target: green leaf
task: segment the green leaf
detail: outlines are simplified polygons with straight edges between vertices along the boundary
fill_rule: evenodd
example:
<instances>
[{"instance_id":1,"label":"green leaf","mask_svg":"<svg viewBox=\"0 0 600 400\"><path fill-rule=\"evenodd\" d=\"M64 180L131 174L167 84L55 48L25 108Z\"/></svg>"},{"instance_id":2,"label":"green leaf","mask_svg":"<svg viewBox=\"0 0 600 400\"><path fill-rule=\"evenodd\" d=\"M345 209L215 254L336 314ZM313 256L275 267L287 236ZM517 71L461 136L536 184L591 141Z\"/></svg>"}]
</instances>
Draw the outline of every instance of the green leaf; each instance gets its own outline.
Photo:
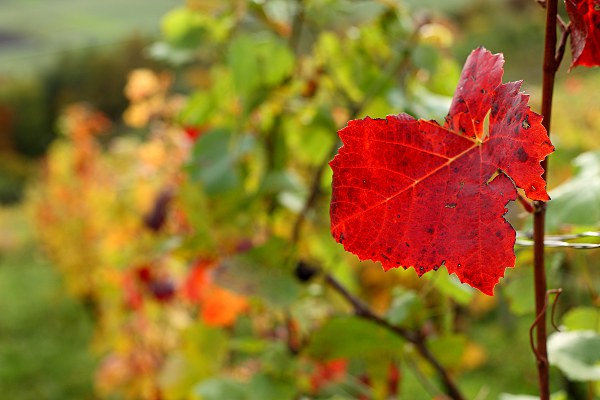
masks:
<instances>
[{"instance_id":1,"label":"green leaf","mask_svg":"<svg viewBox=\"0 0 600 400\"><path fill-rule=\"evenodd\" d=\"M167 42L177 47L189 47L198 43L206 34L204 27L202 15L184 7L174 9L164 16L162 23L162 32Z\"/></svg>"},{"instance_id":2,"label":"green leaf","mask_svg":"<svg viewBox=\"0 0 600 400\"><path fill-rule=\"evenodd\" d=\"M211 92L207 91L199 91L192 94L188 101L184 110L182 113L181 118L185 124L188 124L196 126L200 126L206 123L215 111L217 107L217 102L213 97Z\"/></svg>"},{"instance_id":3,"label":"green leaf","mask_svg":"<svg viewBox=\"0 0 600 400\"><path fill-rule=\"evenodd\" d=\"M420 320L419 316L424 306L423 303L417 294L413 291L401 290L399 289L394 291L391 305L386 315L386 319L391 323L395 325L411 326L416 326Z\"/></svg>"},{"instance_id":4,"label":"green leaf","mask_svg":"<svg viewBox=\"0 0 600 400\"><path fill-rule=\"evenodd\" d=\"M456 334L449 334L447 335L432 338L428 343L428 347L442 365L449 367L458 365L464 353L466 347L467 341L466 337L464 335Z\"/></svg>"},{"instance_id":5,"label":"green leaf","mask_svg":"<svg viewBox=\"0 0 600 400\"><path fill-rule=\"evenodd\" d=\"M280 341L278 342L271 342L269 346L266 348L261 357L262 371L269 374L272 377L282 381L291 380L295 378L296 360L290 352L288 346Z\"/></svg>"},{"instance_id":6,"label":"green leaf","mask_svg":"<svg viewBox=\"0 0 600 400\"><path fill-rule=\"evenodd\" d=\"M570 380L577 381L587 381L600 380L600 335L592 331L573 331L571 332L556 332L549 336L548 341L548 356L550 364L560 369Z\"/></svg>"},{"instance_id":7,"label":"green leaf","mask_svg":"<svg viewBox=\"0 0 600 400\"><path fill-rule=\"evenodd\" d=\"M431 279L435 288L445 295L448 296L458 303L464 305L469 304L474 294L474 290L469 285L461 283L455 275L449 275L446 273L440 273L443 271L440 271L436 274L427 278Z\"/></svg>"},{"instance_id":8,"label":"green leaf","mask_svg":"<svg viewBox=\"0 0 600 400\"><path fill-rule=\"evenodd\" d=\"M202 400L220 400L224 399L231 400L247 400L246 392L244 385L231 379L223 378L215 378L202 381L194 389L195 394L201 397Z\"/></svg>"},{"instance_id":9,"label":"green leaf","mask_svg":"<svg viewBox=\"0 0 600 400\"><path fill-rule=\"evenodd\" d=\"M556 230L563 224L586 226L595 225L600 219L600 151L582 153L573 160L573 165L578 169L576 175L552 190L549 194L552 199L548 204L547 219L546 225L548 230Z\"/></svg>"},{"instance_id":10,"label":"green leaf","mask_svg":"<svg viewBox=\"0 0 600 400\"><path fill-rule=\"evenodd\" d=\"M502 288L504 293L508 299L510 310L517 315L523 315L534 312L535 307L533 296L527 296L522 294L529 293L533 285L533 274L530 268L510 272L510 278ZM517 265L521 265L517 261Z\"/></svg>"},{"instance_id":11,"label":"green leaf","mask_svg":"<svg viewBox=\"0 0 600 400\"><path fill-rule=\"evenodd\" d=\"M218 195L236 188L241 185L241 178L238 166L238 162L241 157L251 151L254 146L254 139L249 136L244 136L240 138L235 138L232 132L226 129L216 129L202 135L195 143L191 159L188 165L188 170L192 178L201 182L207 195Z\"/></svg>"},{"instance_id":12,"label":"green leaf","mask_svg":"<svg viewBox=\"0 0 600 400\"><path fill-rule=\"evenodd\" d=\"M218 284L231 290L249 296L256 296L262 298L274 307L284 307L296 300L302 288L293 276L293 266L290 261L290 250L288 242L278 238L271 238L265 244L224 260L215 271L215 279Z\"/></svg>"},{"instance_id":13,"label":"green leaf","mask_svg":"<svg viewBox=\"0 0 600 400\"><path fill-rule=\"evenodd\" d=\"M239 35L230 44L228 55L228 64L231 69L235 86L240 95L244 96L248 96L260 85L260 68L256 53L255 43L253 39L245 35Z\"/></svg>"},{"instance_id":14,"label":"green leaf","mask_svg":"<svg viewBox=\"0 0 600 400\"><path fill-rule=\"evenodd\" d=\"M177 352L171 354L161 372L160 379L160 386L164 390L166 399L176 399L187 398L199 380L206 379L218 373L226 358L228 351L228 339L224 331L218 328L209 327L198 322L182 333Z\"/></svg>"},{"instance_id":15,"label":"green leaf","mask_svg":"<svg viewBox=\"0 0 600 400\"><path fill-rule=\"evenodd\" d=\"M306 115L288 117L283 120L283 129L287 138L288 151L293 151L294 157L300 161L315 166L322 162L336 138L334 134L337 130L330 114L331 110L323 108L306 111Z\"/></svg>"},{"instance_id":16,"label":"green leaf","mask_svg":"<svg viewBox=\"0 0 600 400\"><path fill-rule=\"evenodd\" d=\"M355 317L338 317L327 321L319 330L314 333L311 341L305 350L308 355L319 359L330 360L340 358L370 359L382 361L401 354L403 349L403 340L384 328L369 321Z\"/></svg>"},{"instance_id":17,"label":"green leaf","mask_svg":"<svg viewBox=\"0 0 600 400\"><path fill-rule=\"evenodd\" d=\"M279 84L290 75L294 67L294 56L284 42L278 38L271 35L254 36L244 35L238 35L230 44L227 61L233 76L233 81L237 91L245 105L246 111L250 109L261 95L258 90L268 88Z\"/></svg>"},{"instance_id":18,"label":"green leaf","mask_svg":"<svg viewBox=\"0 0 600 400\"><path fill-rule=\"evenodd\" d=\"M434 93L446 96L451 96L453 95L460 76L461 69L453 59L442 58L439 62L434 74L431 77L428 83L428 89Z\"/></svg>"},{"instance_id":19,"label":"green leaf","mask_svg":"<svg viewBox=\"0 0 600 400\"><path fill-rule=\"evenodd\" d=\"M216 19L205 13L198 12L186 7L182 7L171 10L163 18L161 26L165 42L177 49L198 49L202 44L205 48L210 44L223 41L227 36L233 24L233 18L225 16Z\"/></svg>"},{"instance_id":20,"label":"green leaf","mask_svg":"<svg viewBox=\"0 0 600 400\"><path fill-rule=\"evenodd\" d=\"M600 309L593 307L578 307L570 310L563 316L561 325L570 331L585 330L600 332Z\"/></svg>"},{"instance_id":21,"label":"green leaf","mask_svg":"<svg viewBox=\"0 0 600 400\"><path fill-rule=\"evenodd\" d=\"M296 393L296 389L292 382L283 380L275 379L270 375L262 373L258 373L253 376L249 385L247 393L248 393L248 400L276 400L291 399L295 398Z\"/></svg>"},{"instance_id":22,"label":"green leaf","mask_svg":"<svg viewBox=\"0 0 600 400\"><path fill-rule=\"evenodd\" d=\"M280 83L292 73L295 61L292 53L285 43L278 39L270 37L268 37L259 44L258 51L258 57L262 82L269 86L274 86Z\"/></svg>"}]
</instances>

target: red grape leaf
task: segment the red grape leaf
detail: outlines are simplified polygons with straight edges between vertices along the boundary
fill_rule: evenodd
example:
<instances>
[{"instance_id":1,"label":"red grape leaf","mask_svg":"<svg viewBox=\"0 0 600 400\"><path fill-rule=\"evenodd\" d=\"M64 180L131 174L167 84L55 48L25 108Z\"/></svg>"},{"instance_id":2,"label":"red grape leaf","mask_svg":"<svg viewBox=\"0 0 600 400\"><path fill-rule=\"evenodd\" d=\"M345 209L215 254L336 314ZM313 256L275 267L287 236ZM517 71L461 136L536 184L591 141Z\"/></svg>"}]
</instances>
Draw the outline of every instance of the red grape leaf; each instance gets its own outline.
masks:
<instances>
[{"instance_id":1,"label":"red grape leaf","mask_svg":"<svg viewBox=\"0 0 600 400\"><path fill-rule=\"evenodd\" d=\"M600 0L565 0L567 12L571 21L571 43L572 61L571 68L580 65L590 67L600 65Z\"/></svg>"},{"instance_id":2,"label":"red grape leaf","mask_svg":"<svg viewBox=\"0 0 600 400\"><path fill-rule=\"evenodd\" d=\"M516 186L524 189L526 196L533 200L548 200L540 162L554 149L541 122L543 117L531 111L528 105L529 96L519 92L521 82L502 83L504 57L481 48L473 51L466 61L444 127L434 121L418 120L404 113L381 119L352 120L338 132L343 144L335 158L330 163L333 173L331 209L331 231L336 240L362 260L369 259L381 262L385 270L397 267L413 267L419 275L443 265L461 280L489 295L507 267L514 267L515 231L504 218L506 204L517 197Z\"/></svg>"}]
</instances>

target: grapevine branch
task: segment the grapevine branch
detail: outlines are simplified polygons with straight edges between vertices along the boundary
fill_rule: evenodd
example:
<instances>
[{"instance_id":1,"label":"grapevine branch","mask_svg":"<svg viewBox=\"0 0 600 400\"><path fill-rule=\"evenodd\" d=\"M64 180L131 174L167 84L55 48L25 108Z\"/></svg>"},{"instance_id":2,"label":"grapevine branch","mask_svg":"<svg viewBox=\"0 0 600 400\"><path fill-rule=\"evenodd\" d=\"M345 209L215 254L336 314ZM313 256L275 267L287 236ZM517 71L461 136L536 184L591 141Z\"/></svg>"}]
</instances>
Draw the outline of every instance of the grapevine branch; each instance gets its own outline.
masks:
<instances>
[{"instance_id":1,"label":"grapevine branch","mask_svg":"<svg viewBox=\"0 0 600 400\"><path fill-rule=\"evenodd\" d=\"M540 400L549 400L550 396L549 383L549 366L547 355L546 311L547 305L547 284L545 268L545 224L546 202L536 201L533 219L534 286L535 296L536 318L531 329L535 329L535 344L532 339L532 346L536 357L538 378ZM558 19L558 0L546 0L544 3L546 11L545 30L545 39L543 65L542 110L543 119L542 124L550 136L552 104L555 76L562 59L561 49L557 49L557 31L556 26ZM541 164L544 171L543 178L547 177L548 165L547 157ZM567 29L565 27L561 41L566 42Z\"/></svg>"},{"instance_id":2,"label":"grapevine branch","mask_svg":"<svg viewBox=\"0 0 600 400\"><path fill-rule=\"evenodd\" d=\"M465 399L458 387L448 372L439 362L426 346L426 337L418 333L390 323L376 314L363 302L358 298L353 295L338 281L331 275L331 274L323 273L325 283L337 292L353 307L355 315L375 323L396 334L412 344L422 357L433 367L440 377L451 399L458 400Z\"/></svg>"}]
</instances>

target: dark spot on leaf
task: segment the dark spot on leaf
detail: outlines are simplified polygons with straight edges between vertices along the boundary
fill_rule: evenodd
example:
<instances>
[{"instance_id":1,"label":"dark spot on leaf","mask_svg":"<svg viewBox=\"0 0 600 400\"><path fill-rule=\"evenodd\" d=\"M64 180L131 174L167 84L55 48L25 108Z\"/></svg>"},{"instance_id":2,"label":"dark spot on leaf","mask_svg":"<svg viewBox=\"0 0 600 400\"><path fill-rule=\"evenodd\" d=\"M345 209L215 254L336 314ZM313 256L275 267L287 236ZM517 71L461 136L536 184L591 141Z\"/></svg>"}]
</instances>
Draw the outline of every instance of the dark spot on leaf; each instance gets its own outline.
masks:
<instances>
[{"instance_id":1,"label":"dark spot on leaf","mask_svg":"<svg viewBox=\"0 0 600 400\"><path fill-rule=\"evenodd\" d=\"M381 255L382 259L383 257L384 259L389 261L390 259L388 256L383 253Z\"/></svg>"},{"instance_id":2,"label":"dark spot on leaf","mask_svg":"<svg viewBox=\"0 0 600 400\"><path fill-rule=\"evenodd\" d=\"M526 162L529 158L528 154L527 153L522 146L517 151L517 155L516 153L517 159L521 162Z\"/></svg>"},{"instance_id":3,"label":"dark spot on leaf","mask_svg":"<svg viewBox=\"0 0 600 400\"><path fill-rule=\"evenodd\" d=\"M389 253L391 253L393 249L390 247L389 247L385 250Z\"/></svg>"},{"instance_id":4,"label":"dark spot on leaf","mask_svg":"<svg viewBox=\"0 0 600 400\"><path fill-rule=\"evenodd\" d=\"M406 247L410 247L410 244L407 242L405 242Z\"/></svg>"},{"instance_id":5,"label":"dark spot on leaf","mask_svg":"<svg viewBox=\"0 0 600 400\"><path fill-rule=\"evenodd\" d=\"M433 268L434 271L437 271L439 268L438 264L437 266L436 264Z\"/></svg>"},{"instance_id":6,"label":"dark spot on leaf","mask_svg":"<svg viewBox=\"0 0 600 400\"><path fill-rule=\"evenodd\" d=\"M481 93L484 94L488 93L487 92L485 89L481 89Z\"/></svg>"},{"instance_id":7,"label":"dark spot on leaf","mask_svg":"<svg viewBox=\"0 0 600 400\"><path fill-rule=\"evenodd\" d=\"M422 266L419 267L419 271L422 275L425 271L425 268Z\"/></svg>"},{"instance_id":8,"label":"dark spot on leaf","mask_svg":"<svg viewBox=\"0 0 600 400\"><path fill-rule=\"evenodd\" d=\"M496 231L495 233L496 237L500 238L502 237L502 233L500 231Z\"/></svg>"},{"instance_id":9,"label":"dark spot on leaf","mask_svg":"<svg viewBox=\"0 0 600 400\"><path fill-rule=\"evenodd\" d=\"M339 240L338 240L340 244L343 244L343 242L345 238L344 234L342 231L339 236Z\"/></svg>"},{"instance_id":10,"label":"dark spot on leaf","mask_svg":"<svg viewBox=\"0 0 600 400\"><path fill-rule=\"evenodd\" d=\"M491 109L491 115L494 116L496 115L499 110L499 104L497 103L493 103Z\"/></svg>"},{"instance_id":11,"label":"dark spot on leaf","mask_svg":"<svg viewBox=\"0 0 600 400\"><path fill-rule=\"evenodd\" d=\"M368 183L366 181L366 180L363 179L362 182L364 184Z\"/></svg>"},{"instance_id":12,"label":"dark spot on leaf","mask_svg":"<svg viewBox=\"0 0 600 400\"><path fill-rule=\"evenodd\" d=\"M427 233L432 234L434 231L433 227L431 227L427 229Z\"/></svg>"}]
</instances>

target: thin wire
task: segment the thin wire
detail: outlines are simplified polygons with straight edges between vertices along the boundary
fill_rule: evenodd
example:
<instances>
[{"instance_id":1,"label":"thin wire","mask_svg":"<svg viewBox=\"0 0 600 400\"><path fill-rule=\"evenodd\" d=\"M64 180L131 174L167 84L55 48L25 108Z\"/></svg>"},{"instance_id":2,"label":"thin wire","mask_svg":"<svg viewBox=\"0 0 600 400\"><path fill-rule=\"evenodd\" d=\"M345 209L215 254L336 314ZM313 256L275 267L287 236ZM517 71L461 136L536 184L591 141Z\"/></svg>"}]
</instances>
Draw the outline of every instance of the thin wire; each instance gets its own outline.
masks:
<instances>
[{"instance_id":1,"label":"thin wire","mask_svg":"<svg viewBox=\"0 0 600 400\"><path fill-rule=\"evenodd\" d=\"M589 249L596 249L600 248L600 243L571 243L566 241L584 238L600 238L600 232L589 231L575 234L555 235L546 235L544 242L545 247L556 248ZM517 246L529 247L533 246L532 236L532 232L517 232L517 239L515 243ZM525 239L518 239L523 238Z\"/></svg>"},{"instance_id":2,"label":"thin wire","mask_svg":"<svg viewBox=\"0 0 600 400\"><path fill-rule=\"evenodd\" d=\"M555 248L561 248L584 249L596 249L600 248L600 243L570 243L562 241L548 240L544 240L544 247ZM533 241L521 240L516 240L515 245L525 247L531 247L535 244Z\"/></svg>"},{"instance_id":3,"label":"thin wire","mask_svg":"<svg viewBox=\"0 0 600 400\"><path fill-rule=\"evenodd\" d=\"M545 238L552 240L557 240L561 241L566 240L571 240L580 238L593 237L600 237L600 232L588 231L580 233L575 234L555 235L546 235ZM533 236L532 232L527 232L517 231L517 238L522 237L533 239Z\"/></svg>"}]
</instances>

